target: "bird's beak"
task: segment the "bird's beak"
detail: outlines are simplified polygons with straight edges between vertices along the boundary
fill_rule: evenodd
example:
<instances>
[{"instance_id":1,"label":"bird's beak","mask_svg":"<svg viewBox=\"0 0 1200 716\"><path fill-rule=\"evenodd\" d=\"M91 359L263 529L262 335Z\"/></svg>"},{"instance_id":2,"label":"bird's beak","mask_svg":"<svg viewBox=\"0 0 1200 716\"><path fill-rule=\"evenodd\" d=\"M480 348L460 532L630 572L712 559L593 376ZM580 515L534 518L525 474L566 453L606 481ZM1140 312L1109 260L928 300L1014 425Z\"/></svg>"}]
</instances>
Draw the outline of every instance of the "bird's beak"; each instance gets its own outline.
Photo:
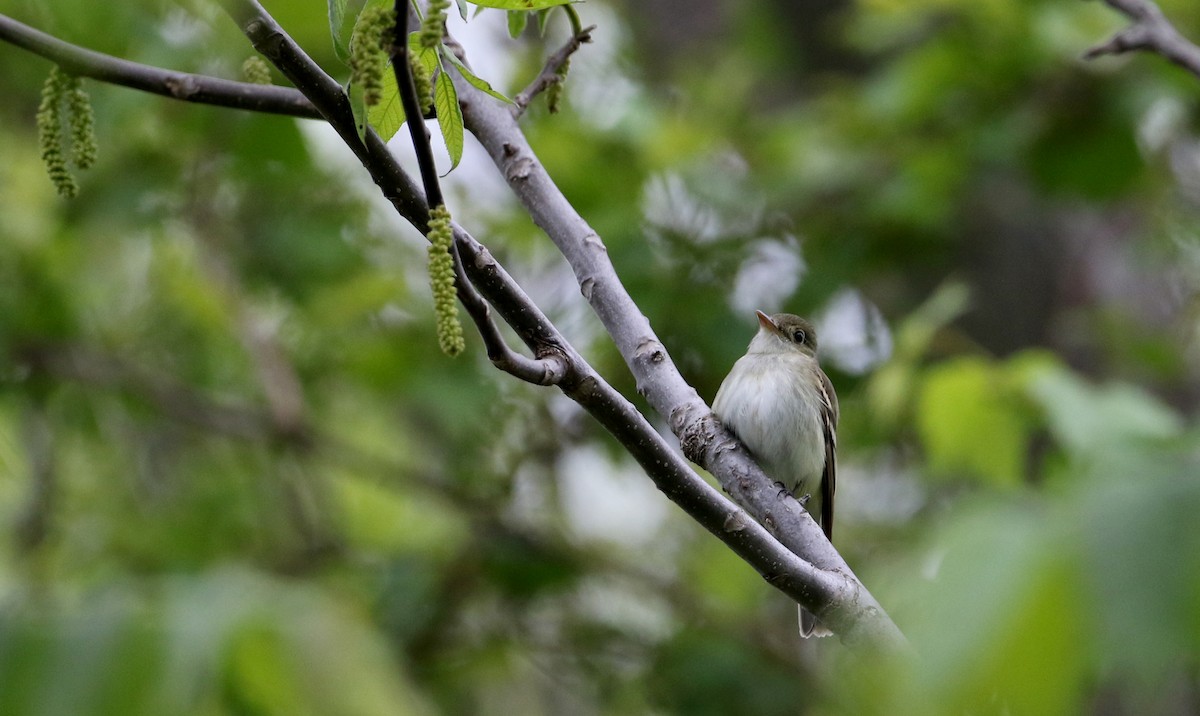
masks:
<instances>
[{"instance_id":1,"label":"bird's beak","mask_svg":"<svg viewBox=\"0 0 1200 716\"><path fill-rule=\"evenodd\" d=\"M760 310L756 310L756 314L758 318L761 327L775 334L779 334L779 329L769 316Z\"/></svg>"}]
</instances>

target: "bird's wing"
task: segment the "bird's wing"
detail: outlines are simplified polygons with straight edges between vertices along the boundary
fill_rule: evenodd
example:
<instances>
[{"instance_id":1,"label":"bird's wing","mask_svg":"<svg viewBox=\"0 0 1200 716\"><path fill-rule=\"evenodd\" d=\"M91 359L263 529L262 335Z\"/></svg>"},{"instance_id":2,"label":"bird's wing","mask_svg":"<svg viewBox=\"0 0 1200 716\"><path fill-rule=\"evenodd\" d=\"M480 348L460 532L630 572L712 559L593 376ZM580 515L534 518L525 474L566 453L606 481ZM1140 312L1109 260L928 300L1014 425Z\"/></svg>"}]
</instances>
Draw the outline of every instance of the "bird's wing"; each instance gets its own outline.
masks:
<instances>
[{"instance_id":1,"label":"bird's wing","mask_svg":"<svg viewBox=\"0 0 1200 716\"><path fill-rule=\"evenodd\" d=\"M836 432L839 416L839 407L836 393L831 382L823 371L819 371L822 404L820 412L825 450L825 466L820 484L821 496L821 524L826 537L832 540L834 505L834 496L836 485Z\"/></svg>"}]
</instances>

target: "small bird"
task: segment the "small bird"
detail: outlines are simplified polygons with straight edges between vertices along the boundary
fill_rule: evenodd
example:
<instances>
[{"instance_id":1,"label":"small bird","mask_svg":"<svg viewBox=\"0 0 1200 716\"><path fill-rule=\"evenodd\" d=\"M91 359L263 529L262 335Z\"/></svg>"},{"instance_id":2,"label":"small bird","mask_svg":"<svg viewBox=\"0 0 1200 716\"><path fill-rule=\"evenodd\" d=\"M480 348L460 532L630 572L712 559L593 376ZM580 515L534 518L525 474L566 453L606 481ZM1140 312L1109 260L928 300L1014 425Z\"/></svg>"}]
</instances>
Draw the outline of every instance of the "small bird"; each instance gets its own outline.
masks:
<instances>
[{"instance_id":1,"label":"small bird","mask_svg":"<svg viewBox=\"0 0 1200 716\"><path fill-rule=\"evenodd\" d=\"M760 326L745 355L737 361L721 385L712 406L720 421L739 438L768 476L780 482L797 497L822 528L827 538L832 539L836 462L836 431L839 415L838 399L831 382L817 362L817 338L812 325L801 317L781 312L770 316L756 310ZM832 634L801 606L799 611L801 636L806 637Z\"/></svg>"}]
</instances>

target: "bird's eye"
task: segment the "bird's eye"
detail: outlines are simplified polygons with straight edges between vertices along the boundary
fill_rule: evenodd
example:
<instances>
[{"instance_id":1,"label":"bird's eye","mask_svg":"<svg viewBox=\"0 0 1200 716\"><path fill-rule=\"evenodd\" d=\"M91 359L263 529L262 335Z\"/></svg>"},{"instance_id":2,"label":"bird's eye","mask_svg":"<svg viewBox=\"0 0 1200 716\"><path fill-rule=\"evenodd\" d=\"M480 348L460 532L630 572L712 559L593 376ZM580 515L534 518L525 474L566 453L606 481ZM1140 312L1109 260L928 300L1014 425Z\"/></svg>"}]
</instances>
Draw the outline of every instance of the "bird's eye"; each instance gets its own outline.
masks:
<instances>
[{"instance_id":1,"label":"bird's eye","mask_svg":"<svg viewBox=\"0 0 1200 716\"><path fill-rule=\"evenodd\" d=\"M804 344L806 340L806 335L805 331L801 329L798 329L793 332L792 336L793 340L796 344Z\"/></svg>"}]
</instances>

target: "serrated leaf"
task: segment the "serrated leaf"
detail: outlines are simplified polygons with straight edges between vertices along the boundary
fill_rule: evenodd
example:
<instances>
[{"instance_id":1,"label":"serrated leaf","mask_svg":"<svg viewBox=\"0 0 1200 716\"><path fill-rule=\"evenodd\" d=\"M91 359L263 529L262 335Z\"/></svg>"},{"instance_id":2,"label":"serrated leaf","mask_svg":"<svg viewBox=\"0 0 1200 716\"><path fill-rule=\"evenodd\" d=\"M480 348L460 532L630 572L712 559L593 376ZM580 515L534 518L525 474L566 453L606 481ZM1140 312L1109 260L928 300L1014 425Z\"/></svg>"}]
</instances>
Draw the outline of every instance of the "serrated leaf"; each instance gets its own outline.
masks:
<instances>
[{"instance_id":1,"label":"serrated leaf","mask_svg":"<svg viewBox=\"0 0 1200 716\"><path fill-rule=\"evenodd\" d=\"M381 101L375 105L367 108L367 117L371 125L385 142L391 139L403 124L405 120L405 114L400 97L395 75L390 66L384 74L382 84Z\"/></svg>"},{"instance_id":2,"label":"serrated leaf","mask_svg":"<svg viewBox=\"0 0 1200 716\"><path fill-rule=\"evenodd\" d=\"M457 69L465 80L471 85L493 97L506 103L513 104L512 100L496 90L485 80L477 76L461 62L455 54L447 50L443 50L442 56L451 62Z\"/></svg>"},{"instance_id":3,"label":"serrated leaf","mask_svg":"<svg viewBox=\"0 0 1200 716\"><path fill-rule=\"evenodd\" d=\"M446 146L451 159L451 171L455 168L461 159L464 143L464 124L455 89L452 81L447 72L443 71L438 74L435 83L435 104L439 126Z\"/></svg>"},{"instance_id":4,"label":"serrated leaf","mask_svg":"<svg viewBox=\"0 0 1200 716\"><path fill-rule=\"evenodd\" d=\"M523 11L516 11L510 10L507 14L507 24L510 37L515 38L519 37L526 27L528 19L528 14Z\"/></svg>"},{"instance_id":5,"label":"serrated leaf","mask_svg":"<svg viewBox=\"0 0 1200 716\"><path fill-rule=\"evenodd\" d=\"M506 10L534 10L569 4L575 0L489 0L477 1L473 0L477 6Z\"/></svg>"}]
</instances>

